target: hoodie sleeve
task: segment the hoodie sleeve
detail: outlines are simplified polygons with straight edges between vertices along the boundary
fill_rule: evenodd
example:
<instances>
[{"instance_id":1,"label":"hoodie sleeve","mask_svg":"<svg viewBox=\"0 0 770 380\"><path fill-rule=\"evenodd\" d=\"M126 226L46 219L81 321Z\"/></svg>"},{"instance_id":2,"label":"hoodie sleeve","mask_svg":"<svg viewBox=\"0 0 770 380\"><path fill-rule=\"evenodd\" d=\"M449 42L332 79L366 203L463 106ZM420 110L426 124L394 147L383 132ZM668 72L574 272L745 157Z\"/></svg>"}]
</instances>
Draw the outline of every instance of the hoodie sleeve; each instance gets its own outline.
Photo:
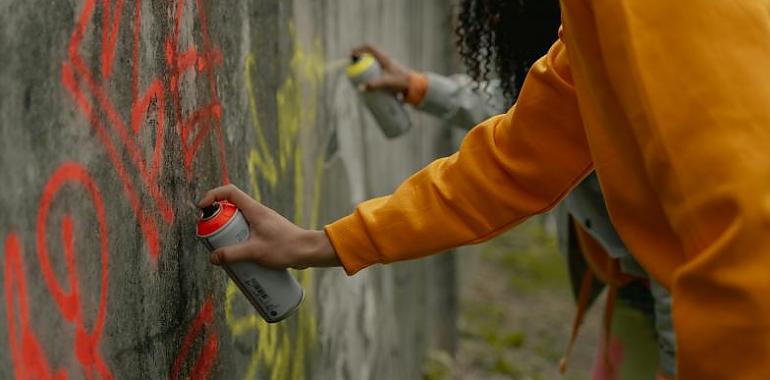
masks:
<instances>
[{"instance_id":1,"label":"hoodie sleeve","mask_svg":"<svg viewBox=\"0 0 770 380\"><path fill-rule=\"evenodd\" d=\"M348 274L352 274L369 265L417 258L457 246L480 242L494 236L533 215L550 209L593 168L577 104L564 45L557 41L546 56L533 65L517 103L505 114L490 118L472 129L466 137L458 153L434 162L401 184L392 195L374 199L360 204L352 214L326 226L325 230Z\"/></svg>"}]
</instances>

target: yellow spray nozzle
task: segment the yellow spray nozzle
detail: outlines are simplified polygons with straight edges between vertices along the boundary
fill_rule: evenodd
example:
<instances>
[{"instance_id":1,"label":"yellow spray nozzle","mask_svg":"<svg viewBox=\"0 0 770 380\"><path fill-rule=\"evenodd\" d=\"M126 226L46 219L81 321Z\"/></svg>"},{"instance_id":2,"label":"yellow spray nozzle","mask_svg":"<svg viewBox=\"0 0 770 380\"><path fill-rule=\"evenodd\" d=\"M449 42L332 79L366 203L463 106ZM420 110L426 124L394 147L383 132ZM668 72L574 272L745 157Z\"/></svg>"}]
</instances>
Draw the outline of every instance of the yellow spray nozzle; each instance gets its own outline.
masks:
<instances>
[{"instance_id":1,"label":"yellow spray nozzle","mask_svg":"<svg viewBox=\"0 0 770 380\"><path fill-rule=\"evenodd\" d=\"M373 56L369 54L362 54L349 65L346 70L347 77L355 77L361 74L367 70L370 66L376 62Z\"/></svg>"}]
</instances>

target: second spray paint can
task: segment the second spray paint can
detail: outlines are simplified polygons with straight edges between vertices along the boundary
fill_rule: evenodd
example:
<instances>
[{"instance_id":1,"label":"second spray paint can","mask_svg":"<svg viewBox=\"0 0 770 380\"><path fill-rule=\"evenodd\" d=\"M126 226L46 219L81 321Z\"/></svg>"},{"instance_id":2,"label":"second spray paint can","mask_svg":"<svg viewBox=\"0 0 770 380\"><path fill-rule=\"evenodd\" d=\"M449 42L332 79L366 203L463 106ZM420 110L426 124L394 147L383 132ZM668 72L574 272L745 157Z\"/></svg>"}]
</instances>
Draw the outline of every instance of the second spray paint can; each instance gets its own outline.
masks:
<instances>
[{"instance_id":1,"label":"second spray paint can","mask_svg":"<svg viewBox=\"0 0 770 380\"><path fill-rule=\"evenodd\" d=\"M411 123L408 114L400 101L392 94L382 90L376 90L372 91L366 91L359 93L367 107L387 138L393 138L401 135L410 129ZM372 55L366 54L353 56L351 62L346 71L348 77L352 84L357 87L377 78L382 75L382 69L380 65Z\"/></svg>"},{"instance_id":2,"label":"second spray paint can","mask_svg":"<svg viewBox=\"0 0 770 380\"><path fill-rule=\"evenodd\" d=\"M224 269L265 321L272 323L280 321L292 314L299 307L304 295L303 290L295 278L286 269L275 269L263 267L251 262L239 262L222 265ZM249 226L240 210L233 204L224 201L214 203L202 210L201 216L196 228L196 234L211 252L219 248L238 243L249 238Z\"/></svg>"}]
</instances>

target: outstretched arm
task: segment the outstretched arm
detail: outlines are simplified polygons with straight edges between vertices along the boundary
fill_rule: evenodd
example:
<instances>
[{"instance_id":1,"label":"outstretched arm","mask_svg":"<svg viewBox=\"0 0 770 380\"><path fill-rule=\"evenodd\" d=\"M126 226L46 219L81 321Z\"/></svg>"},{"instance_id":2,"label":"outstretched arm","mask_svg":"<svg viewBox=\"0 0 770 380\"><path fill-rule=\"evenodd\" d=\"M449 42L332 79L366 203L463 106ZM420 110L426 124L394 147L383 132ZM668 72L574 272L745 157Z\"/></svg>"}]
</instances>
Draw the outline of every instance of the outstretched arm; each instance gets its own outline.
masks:
<instances>
[{"instance_id":1,"label":"outstretched arm","mask_svg":"<svg viewBox=\"0 0 770 380\"><path fill-rule=\"evenodd\" d=\"M546 56L534 65L519 97L519 103L503 115L493 117L471 130L458 153L434 162L404 182L393 195L364 202L350 215L326 227L325 231L310 231L297 227L273 211L253 200L231 185L212 190L198 203L202 208L217 200L229 200L242 209L251 226L251 236L246 242L217 251L211 256L214 264L248 259L271 267L297 267L343 265L349 274L375 263L412 259L460 245L474 243L490 238L530 216L550 209L593 168L573 89L565 49L558 41Z\"/></svg>"},{"instance_id":2,"label":"outstretched arm","mask_svg":"<svg viewBox=\"0 0 770 380\"><path fill-rule=\"evenodd\" d=\"M458 153L436 161L407 180L392 195L361 203L354 213L326 227L326 232L347 272L351 274L373 263L398 261L420 257L456 246L478 242L491 237L533 215L550 209L591 170L592 164L573 89L565 47L558 41L545 57L538 61L531 70L522 90L518 103L505 114L491 118L470 131Z\"/></svg>"},{"instance_id":3,"label":"outstretched arm","mask_svg":"<svg viewBox=\"0 0 770 380\"><path fill-rule=\"evenodd\" d=\"M370 54L375 57L383 68L383 76L366 84L364 91L382 90L403 95L403 100L420 110L443 120L447 124L465 129L469 129L491 117L505 112L508 107L500 85L500 81L496 79L480 83L463 74L457 74L450 76L445 76L430 72L420 73L397 63L384 52L374 46L366 44L352 50L352 54Z\"/></svg>"}]
</instances>

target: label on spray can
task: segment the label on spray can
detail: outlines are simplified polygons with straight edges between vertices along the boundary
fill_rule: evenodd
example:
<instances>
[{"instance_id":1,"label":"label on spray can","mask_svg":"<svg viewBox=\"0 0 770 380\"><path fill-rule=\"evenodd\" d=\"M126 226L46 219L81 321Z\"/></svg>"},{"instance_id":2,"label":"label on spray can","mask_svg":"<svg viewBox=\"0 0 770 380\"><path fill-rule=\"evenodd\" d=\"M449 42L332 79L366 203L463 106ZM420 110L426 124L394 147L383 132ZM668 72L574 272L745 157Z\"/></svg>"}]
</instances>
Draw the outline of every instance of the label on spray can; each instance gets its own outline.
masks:
<instances>
[{"instance_id":1,"label":"label on spray can","mask_svg":"<svg viewBox=\"0 0 770 380\"><path fill-rule=\"evenodd\" d=\"M411 123L408 115L402 103L392 94L382 90L377 90L373 91L367 91L360 93L365 104L384 133L386 137L393 138L401 135L410 129ZM346 71L348 77L352 84L357 87L370 81L377 78L382 75L382 68L373 56L366 54L358 56L353 56L352 61Z\"/></svg>"},{"instance_id":2,"label":"label on spray can","mask_svg":"<svg viewBox=\"0 0 770 380\"><path fill-rule=\"evenodd\" d=\"M266 268L250 262L240 262L222 265L229 276L266 321L272 323L282 320L292 314L299 307L304 295L303 290L295 278L284 269L278 269ZM241 212L236 206L228 202L216 202L202 210L201 217L196 228L196 234L210 251L246 240L249 236L249 226Z\"/></svg>"}]
</instances>

